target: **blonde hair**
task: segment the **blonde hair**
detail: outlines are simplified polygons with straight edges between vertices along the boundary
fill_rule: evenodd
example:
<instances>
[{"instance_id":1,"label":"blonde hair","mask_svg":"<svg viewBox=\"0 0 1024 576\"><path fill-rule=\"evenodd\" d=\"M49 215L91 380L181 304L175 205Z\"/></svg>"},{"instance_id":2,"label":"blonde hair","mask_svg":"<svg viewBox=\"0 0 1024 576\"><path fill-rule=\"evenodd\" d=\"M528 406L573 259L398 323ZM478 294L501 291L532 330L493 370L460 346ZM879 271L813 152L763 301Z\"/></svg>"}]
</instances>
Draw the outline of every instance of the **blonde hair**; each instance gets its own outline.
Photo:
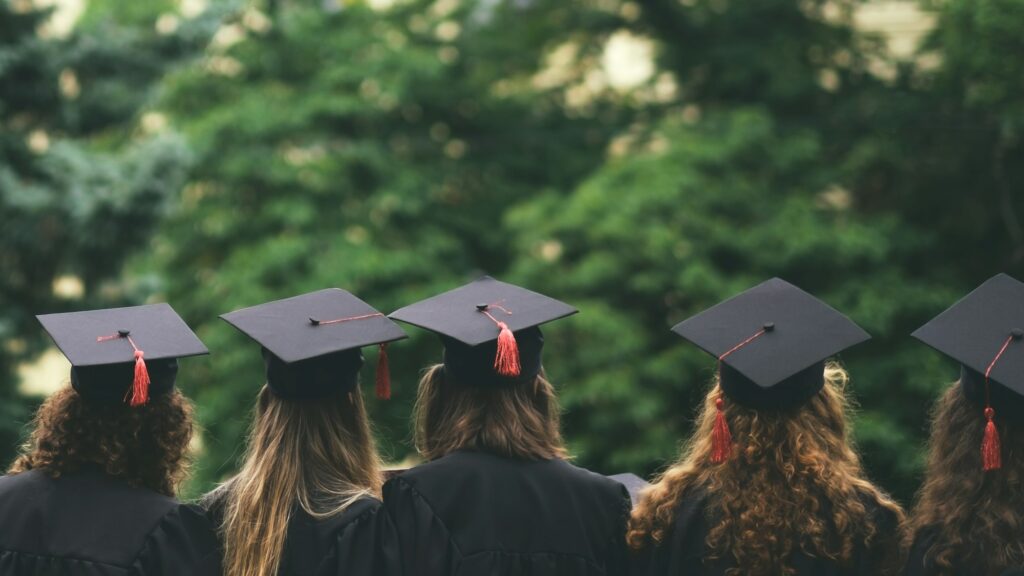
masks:
<instances>
[{"instance_id":1,"label":"blonde hair","mask_svg":"<svg viewBox=\"0 0 1024 576\"><path fill-rule=\"evenodd\" d=\"M830 363L824 368L825 387L801 408L785 412L760 412L727 401L723 410L736 443L731 458L719 466L711 463L712 446L711 439L716 413L716 400L723 394L717 382L707 395L699 415L696 430L680 458L644 493L631 518L626 540L634 550L663 543L674 521L681 498L703 491L708 495L708 516L715 519L707 534L706 544L709 559L729 558L742 569L731 569L730 574L762 575L795 573L783 563L797 550L846 564L852 561L859 544L866 544L876 536L875 524L864 497L893 513L898 523L904 515L898 505L865 478L860 461L850 439L847 423L849 406L844 391L849 376L839 365ZM888 561L895 564L898 548L894 542ZM821 500L829 502L829 517L822 514Z\"/></svg>"},{"instance_id":2,"label":"blonde hair","mask_svg":"<svg viewBox=\"0 0 1024 576\"><path fill-rule=\"evenodd\" d=\"M327 518L340 513L359 498L369 495L379 496L381 484L380 464L360 390L327 398L302 401L283 400L277 397L265 386L260 392L243 465L239 473L218 489L223 500L223 519L221 528L224 544L224 571L227 576L277 576L283 554L291 511L296 503L314 518Z\"/></svg>"},{"instance_id":3,"label":"blonde hair","mask_svg":"<svg viewBox=\"0 0 1024 576\"><path fill-rule=\"evenodd\" d=\"M567 458L559 427L560 418L557 397L553 387L542 372L534 380L505 386L476 386L454 382L446 377L444 366L439 364L428 369L420 382L414 414L416 448L426 459L432 460L460 449L480 450L507 457L527 459L544 459Z\"/></svg>"},{"instance_id":4,"label":"blonde hair","mask_svg":"<svg viewBox=\"0 0 1024 576\"><path fill-rule=\"evenodd\" d=\"M981 446L986 422L979 408L964 395L960 385L950 386L934 409L926 476L909 522L908 545L915 534L928 530L935 532L935 541L926 553L941 575L955 574L958 567L969 568L985 575L998 574L1007 568L1024 566L1024 436L1024 428L1017 422L998 421L1003 458L1001 470L985 473L982 466Z\"/></svg>"}]
</instances>

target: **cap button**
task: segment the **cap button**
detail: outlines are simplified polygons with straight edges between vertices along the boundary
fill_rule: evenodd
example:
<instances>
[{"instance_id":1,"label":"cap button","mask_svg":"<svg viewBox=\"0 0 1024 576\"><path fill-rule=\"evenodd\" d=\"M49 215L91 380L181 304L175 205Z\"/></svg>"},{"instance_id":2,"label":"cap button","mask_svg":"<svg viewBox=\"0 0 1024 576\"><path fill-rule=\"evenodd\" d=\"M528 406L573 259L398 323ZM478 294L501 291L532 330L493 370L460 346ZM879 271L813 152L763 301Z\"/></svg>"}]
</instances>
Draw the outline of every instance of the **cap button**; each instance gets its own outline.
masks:
<instances>
[{"instance_id":1,"label":"cap button","mask_svg":"<svg viewBox=\"0 0 1024 576\"><path fill-rule=\"evenodd\" d=\"M488 309L489 308L489 304L477 304L475 308L479 311L484 311Z\"/></svg>"},{"instance_id":2,"label":"cap button","mask_svg":"<svg viewBox=\"0 0 1024 576\"><path fill-rule=\"evenodd\" d=\"M1011 331L1011 335L1014 340L1021 340L1024 336L1024 331L1020 328L1015 328Z\"/></svg>"},{"instance_id":3,"label":"cap button","mask_svg":"<svg viewBox=\"0 0 1024 576\"><path fill-rule=\"evenodd\" d=\"M314 326L318 326L320 323L320 321L312 317L309 317L310 324Z\"/></svg>"},{"instance_id":4,"label":"cap button","mask_svg":"<svg viewBox=\"0 0 1024 576\"><path fill-rule=\"evenodd\" d=\"M127 330L121 329L117 331L119 336L122 337L126 337L130 335L130 330Z\"/></svg>"},{"instance_id":5,"label":"cap button","mask_svg":"<svg viewBox=\"0 0 1024 576\"><path fill-rule=\"evenodd\" d=\"M770 332L774 330L776 325L772 322L767 322L763 324L763 330L766 332Z\"/></svg>"}]
</instances>

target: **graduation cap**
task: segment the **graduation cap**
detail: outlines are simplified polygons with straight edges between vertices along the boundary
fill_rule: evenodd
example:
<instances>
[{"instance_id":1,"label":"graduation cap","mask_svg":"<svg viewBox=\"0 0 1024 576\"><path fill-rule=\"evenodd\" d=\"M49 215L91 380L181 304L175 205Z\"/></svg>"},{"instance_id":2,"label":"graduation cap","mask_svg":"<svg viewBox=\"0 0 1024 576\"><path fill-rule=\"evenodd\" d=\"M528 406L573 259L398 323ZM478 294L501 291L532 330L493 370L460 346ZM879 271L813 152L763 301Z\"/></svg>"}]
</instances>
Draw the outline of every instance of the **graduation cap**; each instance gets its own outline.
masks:
<instances>
[{"instance_id":1,"label":"graduation cap","mask_svg":"<svg viewBox=\"0 0 1024 576\"><path fill-rule=\"evenodd\" d=\"M362 346L379 345L379 352L376 379L377 396L384 399L390 398L390 377L387 360L386 344L407 337L402 329L383 314L347 291L336 288L330 288L233 311L220 317L262 346L268 385L277 396L290 399L303 399L323 397L339 390L352 390L355 386L364 360L361 351Z\"/></svg>"},{"instance_id":2,"label":"graduation cap","mask_svg":"<svg viewBox=\"0 0 1024 576\"><path fill-rule=\"evenodd\" d=\"M540 373L543 344L543 336L539 325L577 313L576 309L565 303L535 292L485 276L466 285L402 308L392 313L389 317L438 333L444 345L444 365L446 371L455 381L477 385L501 385L532 380Z\"/></svg>"},{"instance_id":3,"label":"graduation cap","mask_svg":"<svg viewBox=\"0 0 1024 576\"><path fill-rule=\"evenodd\" d=\"M124 401L133 407L146 404L150 397L162 394L172 389L176 378L178 358L205 354L209 351L174 310L166 303L139 306L41 315L37 319L72 365L71 382L77 393L90 399Z\"/></svg>"},{"instance_id":4,"label":"graduation cap","mask_svg":"<svg viewBox=\"0 0 1024 576\"><path fill-rule=\"evenodd\" d=\"M720 384L725 396L739 404L755 410L788 410L802 405L820 391L824 384L824 362L830 357L871 337L848 318L812 295L781 279L773 278L686 320L673 327L673 331L718 359ZM724 399L718 398L713 461L723 462L731 452L731 438L722 412Z\"/></svg>"},{"instance_id":5,"label":"graduation cap","mask_svg":"<svg viewBox=\"0 0 1024 576\"><path fill-rule=\"evenodd\" d=\"M1024 417L1024 284L1005 274L999 274L990 279L913 333L913 337L961 363L961 386L966 396L980 407L987 421L982 449L983 466L986 471L1001 468L1001 451L998 433L994 420L998 410L999 416L1019 419Z\"/></svg>"}]
</instances>

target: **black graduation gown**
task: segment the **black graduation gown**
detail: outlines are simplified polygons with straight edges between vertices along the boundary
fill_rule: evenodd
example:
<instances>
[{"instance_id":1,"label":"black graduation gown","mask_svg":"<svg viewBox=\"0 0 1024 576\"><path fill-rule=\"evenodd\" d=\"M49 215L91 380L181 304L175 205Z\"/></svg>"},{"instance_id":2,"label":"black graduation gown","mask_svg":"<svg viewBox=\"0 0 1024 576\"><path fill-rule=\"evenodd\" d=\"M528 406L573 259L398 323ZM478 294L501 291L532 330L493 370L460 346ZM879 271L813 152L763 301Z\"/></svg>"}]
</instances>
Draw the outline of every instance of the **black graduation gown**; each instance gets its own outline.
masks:
<instances>
[{"instance_id":1,"label":"black graduation gown","mask_svg":"<svg viewBox=\"0 0 1024 576\"><path fill-rule=\"evenodd\" d=\"M925 576L936 573L931 561L926 557L928 551L935 542L935 532L931 530L924 530L915 534L913 544L909 553L905 573L908 576ZM969 572L957 570L956 574L959 576L971 576Z\"/></svg>"},{"instance_id":2,"label":"black graduation gown","mask_svg":"<svg viewBox=\"0 0 1024 576\"><path fill-rule=\"evenodd\" d=\"M916 533L909 555L905 571L905 576L932 576L939 574L932 561L928 556L928 552L934 544L936 539L936 530L926 528ZM955 570L955 576L984 576L978 571L969 569L959 565ZM1024 567L1006 569L1000 576L1024 576Z\"/></svg>"},{"instance_id":3,"label":"black graduation gown","mask_svg":"<svg viewBox=\"0 0 1024 576\"><path fill-rule=\"evenodd\" d=\"M390 480L384 487L384 504L397 526L404 574L420 576L543 576L624 575L628 569L628 554L625 547L625 527L630 508L630 498L621 484L560 460L529 461L510 459L473 451L459 451L405 472Z\"/></svg>"},{"instance_id":4,"label":"black graduation gown","mask_svg":"<svg viewBox=\"0 0 1024 576\"><path fill-rule=\"evenodd\" d=\"M135 487L94 470L67 474L55 479L38 470L0 477L0 576L97 576L186 574L205 575L221 574L215 532L201 511L149 490Z\"/></svg>"},{"instance_id":5,"label":"black graduation gown","mask_svg":"<svg viewBox=\"0 0 1024 576\"><path fill-rule=\"evenodd\" d=\"M393 525L377 499L366 496L353 503L340 514L326 519L316 519L296 505L292 511L285 543L285 547L278 573L282 576L391 576L399 574L397 541ZM204 500L211 522L218 525L221 521L221 494L214 493L212 497Z\"/></svg>"},{"instance_id":6,"label":"black graduation gown","mask_svg":"<svg viewBox=\"0 0 1024 576\"><path fill-rule=\"evenodd\" d=\"M631 575L636 576L667 576L671 575L704 576L724 575L728 569L735 567L734 562L727 558L705 563L705 544L710 522L706 512L706 494L702 491L690 496L684 496L677 509L675 522L670 533L660 546L652 546L634 554ZM890 538L897 538L898 521L894 513L870 503L876 523L877 535L873 542L884 544L856 552L853 565L845 567L827 559L813 557L797 552L790 560L790 565L802 576L874 576L881 573L882 564L887 561L886 552L895 550L898 544Z\"/></svg>"}]
</instances>

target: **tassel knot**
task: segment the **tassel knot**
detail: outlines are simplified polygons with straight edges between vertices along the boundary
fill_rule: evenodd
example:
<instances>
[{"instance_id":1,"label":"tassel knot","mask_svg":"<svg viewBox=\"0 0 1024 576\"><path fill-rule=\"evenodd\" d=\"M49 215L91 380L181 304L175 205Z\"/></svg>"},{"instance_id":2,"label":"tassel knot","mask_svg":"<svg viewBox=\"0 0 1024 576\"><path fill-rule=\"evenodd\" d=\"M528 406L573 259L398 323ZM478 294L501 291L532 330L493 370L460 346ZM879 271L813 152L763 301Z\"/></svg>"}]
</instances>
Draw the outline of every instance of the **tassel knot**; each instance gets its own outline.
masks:
<instances>
[{"instance_id":1,"label":"tassel knot","mask_svg":"<svg viewBox=\"0 0 1024 576\"><path fill-rule=\"evenodd\" d=\"M504 322L498 322L497 325L500 331L497 342L497 351L494 366L497 373L503 376L510 377L518 377L521 371L518 347L514 334Z\"/></svg>"},{"instance_id":2,"label":"tassel knot","mask_svg":"<svg viewBox=\"0 0 1024 576\"><path fill-rule=\"evenodd\" d=\"M984 412L987 422L985 428L982 446L982 452L983 468L985 472L1001 469L1002 465L1001 460L1001 444L997 428L994 422L994 409L990 407L986 407Z\"/></svg>"},{"instance_id":3,"label":"tassel knot","mask_svg":"<svg viewBox=\"0 0 1024 576\"><path fill-rule=\"evenodd\" d=\"M720 397L716 399L716 407L717 413L715 419L712 435L712 448L711 461L715 464L719 464L728 460L732 452L732 435L724 415L724 400Z\"/></svg>"},{"instance_id":4,"label":"tassel knot","mask_svg":"<svg viewBox=\"0 0 1024 576\"><path fill-rule=\"evenodd\" d=\"M387 343L382 343L379 347L378 361L376 371L376 394L378 398L386 400L390 399L391 393L390 373L387 352Z\"/></svg>"}]
</instances>

